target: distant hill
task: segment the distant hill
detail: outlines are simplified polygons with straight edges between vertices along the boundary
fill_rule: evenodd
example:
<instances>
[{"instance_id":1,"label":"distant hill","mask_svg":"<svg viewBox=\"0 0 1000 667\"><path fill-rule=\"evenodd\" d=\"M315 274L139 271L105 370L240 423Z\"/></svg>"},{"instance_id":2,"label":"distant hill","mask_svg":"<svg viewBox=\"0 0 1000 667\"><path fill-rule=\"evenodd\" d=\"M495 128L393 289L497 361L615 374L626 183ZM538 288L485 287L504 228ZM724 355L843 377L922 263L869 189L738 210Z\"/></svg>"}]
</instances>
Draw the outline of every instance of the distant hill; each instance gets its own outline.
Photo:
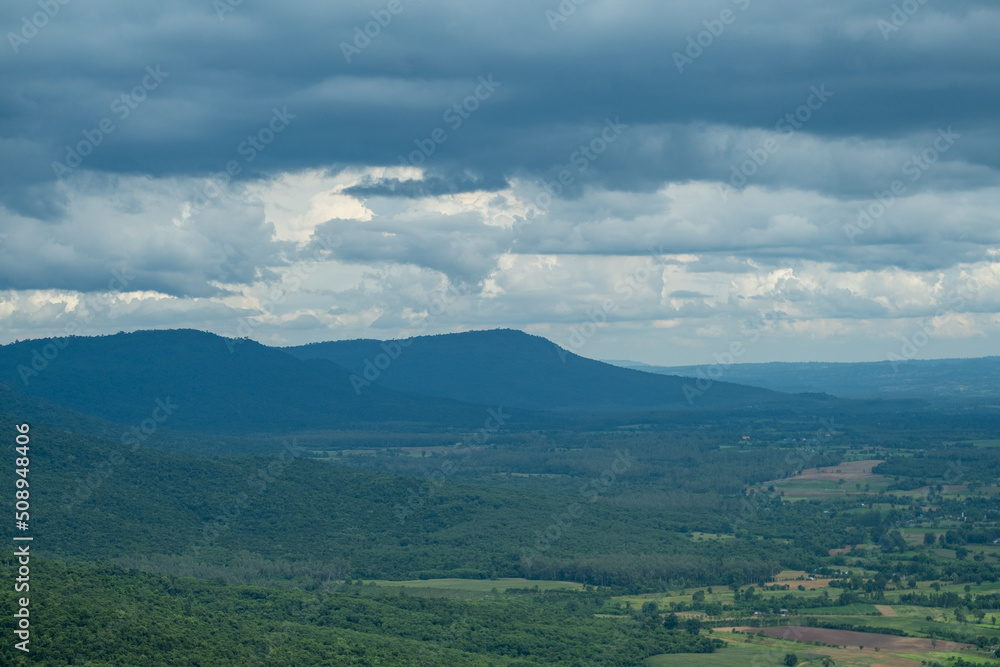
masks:
<instances>
[{"instance_id":1,"label":"distant hill","mask_svg":"<svg viewBox=\"0 0 1000 667\"><path fill-rule=\"evenodd\" d=\"M376 385L357 393L349 380L349 373L331 362L298 360L280 350L249 341L231 341L212 334L190 330L160 330L96 337L73 337L60 340L61 349L51 340L31 340L0 346L0 380L17 392L123 425L140 425L155 417L157 428L243 433L332 428L376 422L433 423L466 427L483 424L482 410L443 399L404 395Z\"/></svg>"},{"instance_id":2,"label":"distant hill","mask_svg":"<svg viewBox=\"0 0 1000 667\"><path fill-rule=\"evenodd\" d=\"M827 363L823 362L734 364L722 367L724 380L788 393L823 392L845 398L959 398L963 399L992 398L1000 396L1000 356L968 359L911 360L895 364L888 362ZM620 366L673 376L695 377L706 372L706 366L662 367L624 361L615 361Z\"/></svg>"},{"instance_id":3,"label":"distant hill","mask_svg":"<svg viewBox=\"0 0 1000 667\"><path fill-rule=\"evenodd\" d=\"M690 403L683 387L694 387L690 380L627 369L578 356L561 348L544 338L506 329L420 337L388 342L365 339L319 343L282 349L300 360L330 360L347 369L359 379L366 379L391 389L483 404L541 410L618 410L701 407L742 406L762 401L793 399L770 391L718 381Z\"/></svg>"},{"instance_id":4,"label":"distant hill","mask_svg":"<svg viewBox=\"0 0 1000 667\"><path fill-rule=\"evenodd\" d=\"M0 381L0 419L7 418L18 423L26 422L30 424L43 423L49 428L66 432L83 433L116 440L122 431L121 427L102 419L61 406L46 400L20 393L4 383Z\"/></svg>"}]
</instances>

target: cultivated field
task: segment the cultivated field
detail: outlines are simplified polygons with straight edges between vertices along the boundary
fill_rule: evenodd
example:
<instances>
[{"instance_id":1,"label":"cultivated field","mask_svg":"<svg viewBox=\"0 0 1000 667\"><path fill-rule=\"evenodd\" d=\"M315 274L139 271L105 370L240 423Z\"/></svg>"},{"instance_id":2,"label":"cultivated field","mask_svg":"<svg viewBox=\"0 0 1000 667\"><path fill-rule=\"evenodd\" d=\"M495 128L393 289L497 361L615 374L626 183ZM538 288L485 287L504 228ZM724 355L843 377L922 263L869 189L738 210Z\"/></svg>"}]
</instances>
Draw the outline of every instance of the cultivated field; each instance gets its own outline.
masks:
<instances>
[{"instance_id":1,"label":"cultivated field","mask_svg":"<svg viewBox=\"0 0 1000 667\"><path fill-rule=\"evenodd\" d=\"M973 648L971 644L963 644L941 640L935 642L929 639L850 631L798 626L786 626L782 627L764 628L741 627L736 629L741 632L758 633L763 632L766 636L800 642L820 642L833 646L877 648L881 651L897 653L916 653L929 652L933 650L950 651Z\"/></svg>"}]
</instances>

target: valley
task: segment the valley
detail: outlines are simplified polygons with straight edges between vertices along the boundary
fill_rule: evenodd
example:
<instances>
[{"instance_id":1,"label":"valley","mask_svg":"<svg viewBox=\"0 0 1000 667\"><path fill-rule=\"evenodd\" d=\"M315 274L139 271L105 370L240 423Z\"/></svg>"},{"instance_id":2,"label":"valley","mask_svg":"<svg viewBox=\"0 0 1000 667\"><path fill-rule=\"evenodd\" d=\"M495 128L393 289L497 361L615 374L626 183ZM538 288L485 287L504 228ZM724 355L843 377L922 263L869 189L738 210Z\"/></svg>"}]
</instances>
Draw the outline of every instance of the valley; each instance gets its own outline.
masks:
<instances>
[{"instance_id":1,"label":"valley","mask_svg":"<svg viewBox=\"0 0 1000 667\"><path fill-rule=\"evenodd\" d=\"M32 433L33 597L33 641L47 649L30 663L8 646L4 664L101 665L160 664L260 665L318 664L373 665L781 665L849 665L996 665L1000 614L999 411L987 405L890 398L881 401L761 392L735 385L690 407L677 383L658 386L663 398L637 398L654 381L643 377L626 400L553 408L564 385L583 397L591 383L626 383L632 377L597 361L560 370L559 355L530 338L474 336L463 342L474 351L447 357L436 342L407 346L416 373L438 368L424 395L402 382L353 392L350 361L302 360L279 349L246 344L232 357L222 340L181 330L76 340L26 387L14 374L0 390L0 434L30 420ZM510 372L515 358L526 368L548 364L542 355L552 355L546 402L534 400L535 376ZM523 396L514 408L495 393L459 401L465 387L485 381ZM0 347L7 369L30 357L31 342ZM475 367L467 357L497 346L505 368ZM177 409L160 421L151 417L158 398ZM87 380L92 368L101 368L101 382ZM128 355L146 356L141 369Z\"/></svg>"}]
</instances>

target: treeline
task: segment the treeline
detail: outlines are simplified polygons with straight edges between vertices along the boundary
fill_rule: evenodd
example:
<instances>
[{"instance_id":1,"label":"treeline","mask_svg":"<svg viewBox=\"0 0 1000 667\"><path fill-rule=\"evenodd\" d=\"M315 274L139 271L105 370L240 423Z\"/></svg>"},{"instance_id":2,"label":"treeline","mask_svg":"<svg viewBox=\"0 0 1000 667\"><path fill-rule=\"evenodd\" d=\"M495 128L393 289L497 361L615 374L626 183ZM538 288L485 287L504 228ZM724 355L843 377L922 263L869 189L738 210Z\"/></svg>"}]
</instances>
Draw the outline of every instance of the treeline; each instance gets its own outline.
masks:
<instances>
[{"instance_id":1,"label":"treeline","mask_svg":"<svg viewBox=\"0 0 1000 667\"><path fill-rule=\"evenodd\" d=\"M535 578L551 580L569 580L593 585L622 587L629 590L647 589L651 582L679 587L686 585L740 583L761 583L772 580L775 575L783 569L779 561L763 561L746 558L709 558L692 555L652 554L607 554L591 556L581 556L569 559L542 558L533 563L529 573Z\"/></svg>"},{"instance_id":2,"label":"treeline","mask_svg":"<svg viewBox=\"0 0 1000 667\"><path fill-rule=\"evenodd\" d=\"M923 480L933 480L937 483L949 484L992 483L1000 474L1000 457L995 449L969 446L957 446L943 447L939 446L932 449L914 451L905 456L893 456L875 468L872 472L892 476L898 475Z\"/></svg>"},{"instance_id":3,"label":"treeline","mask_svg":"<svg viewBox=\"0 0 1000 667\"><path fill-rule=\"evenodd\" d=\"M314 592L278 590L158 575L93 564L65 564L35 557L32 561L32 608L45 611L32 619L31 655L24 655L6 642L0 648L0 663L13 666L98 664L114 666L199 664L216 666L359 665L529 666L542 665L572 666L595 663L625 667L637 667L649 656L664 653L701 653L714 651L722 643L708 637L643 622L639 617L597 618L593 614L605 600L595 595L494 596L477 600L417 596L370 586L336 584ZM11 636L13 617L7 616L0 630ZM12 567L11 558L4 557L3 567ZM3 599L9 604L12 592L6 592Z\"/></svg>"}]
</instances>

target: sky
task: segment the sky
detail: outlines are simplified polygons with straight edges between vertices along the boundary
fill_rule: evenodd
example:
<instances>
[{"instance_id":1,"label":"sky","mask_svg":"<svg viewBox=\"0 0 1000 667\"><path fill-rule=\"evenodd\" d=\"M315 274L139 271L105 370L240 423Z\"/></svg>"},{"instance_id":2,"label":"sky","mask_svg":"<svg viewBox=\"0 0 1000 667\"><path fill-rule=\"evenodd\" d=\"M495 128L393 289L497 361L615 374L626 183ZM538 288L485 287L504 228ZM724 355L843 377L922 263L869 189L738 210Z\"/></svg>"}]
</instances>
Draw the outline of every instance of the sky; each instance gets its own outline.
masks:
<instances>
[{"instance_id":1,"label":"sky","mask_svg":"<svg viewBox=\"0 0 1000 667\"><path fill-rule=\"evenodd\" d=\"M0 12L0 341L164 328L194 328L275 345L511 328L543 336L583 356L667 365L775 361L869 361L994 355L1000 350L1000 45L1000 5L988 0L819 1L787 0L378 0L367 2L200 0L11 0Z\"/></svg>"}]
</instances>

